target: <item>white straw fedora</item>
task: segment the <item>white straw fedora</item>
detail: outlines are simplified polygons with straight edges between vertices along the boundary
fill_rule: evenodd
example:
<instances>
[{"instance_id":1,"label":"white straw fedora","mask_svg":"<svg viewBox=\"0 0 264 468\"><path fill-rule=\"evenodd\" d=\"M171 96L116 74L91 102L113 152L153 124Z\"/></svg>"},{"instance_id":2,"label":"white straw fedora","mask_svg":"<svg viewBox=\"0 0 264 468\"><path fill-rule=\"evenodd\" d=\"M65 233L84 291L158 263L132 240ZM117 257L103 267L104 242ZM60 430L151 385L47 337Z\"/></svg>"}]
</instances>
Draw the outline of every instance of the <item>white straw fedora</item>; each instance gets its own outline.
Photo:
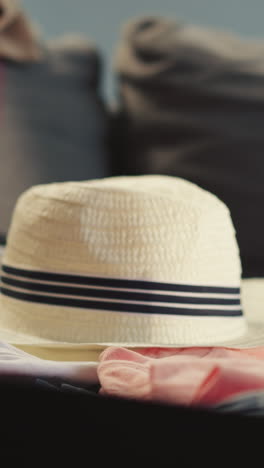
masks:
<instances>
[{"instance_id":1,"label":"white straw fedora","mask_svg":"<svg viewBox=\"0 0 264 468\"><path fill-rule=\"evenodd\" d=\"M130 347L167 347L206 346L251 347L264 344L264 320L259 309L245 310L240 298L241 270L239 251L229 209L217 197L194 184L180 178L156 175L116 177L79 182L69 182L34 186L20 196L15 207L2 261L0 308L0 339L42 357L66 360L89 360L107 346L112 344Z\"/></svg>"}]
</instances>

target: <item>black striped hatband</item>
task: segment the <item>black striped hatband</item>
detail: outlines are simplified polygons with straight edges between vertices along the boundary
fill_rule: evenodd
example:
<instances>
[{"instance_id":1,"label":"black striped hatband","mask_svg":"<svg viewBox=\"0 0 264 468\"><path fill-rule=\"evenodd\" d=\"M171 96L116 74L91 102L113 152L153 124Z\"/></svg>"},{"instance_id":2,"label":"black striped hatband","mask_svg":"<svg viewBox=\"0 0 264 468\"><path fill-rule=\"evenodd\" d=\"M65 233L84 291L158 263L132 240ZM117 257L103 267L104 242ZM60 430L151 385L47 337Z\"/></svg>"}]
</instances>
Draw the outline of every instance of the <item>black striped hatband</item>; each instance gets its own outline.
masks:
<instances>
[{"instance_id":1,"label":"black striped hatband","mask_svg":"<svg viewBox=\"0 0 264 468\"><path fill-rule=\"evenodd\" d=\"M153 281L90 276L29 270L6 265L2 265L1 294L18 300L48 305L67 307L132 313L173 315L233 317L242 315L239 287L194 285L169 283Z\"/></svg>"}]
</instances>

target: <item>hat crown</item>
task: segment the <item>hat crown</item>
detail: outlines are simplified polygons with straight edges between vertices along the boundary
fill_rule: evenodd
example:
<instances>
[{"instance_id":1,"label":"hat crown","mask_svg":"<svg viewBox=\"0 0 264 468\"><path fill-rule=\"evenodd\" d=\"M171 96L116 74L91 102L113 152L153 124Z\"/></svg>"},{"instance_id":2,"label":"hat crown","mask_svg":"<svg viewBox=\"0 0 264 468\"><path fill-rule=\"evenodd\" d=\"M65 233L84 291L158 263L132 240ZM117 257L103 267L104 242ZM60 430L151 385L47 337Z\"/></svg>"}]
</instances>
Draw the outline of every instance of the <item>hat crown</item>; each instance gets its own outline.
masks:
<instances>
[{"instance_id":1,"label":"hat crown","mask_svg":"<svg viewBox=\"0 0 264 468\"><path fill-rule=\"evenodd\" d=\"M185 283L239 286L240 282L241 266L235 232L229 212L225 204L212 194L185 180L168 176L141 176L117 177L80 182L69 182L35 186L23 193L16 204L9 232L3 262L12 265L28 268L103 276Z\"/></svg>"},{"instance_id":2,"label":"hat crown","mask_svg":"<svg viewBox=\"0 0 264 468\"><path fill-rule=\"evenodd\" d=\"M82 182L72 182L35 186L21 195L15 208L4 254L2 270L2 310L0 315L2 326L42 340L69 343L108 343L154 345L202 345L241 336L247 327L240 304L240 258L234 229L228 209L218 198L190 182L174 177L154 175L118 177Z\"/></svg>"}]
</instances>

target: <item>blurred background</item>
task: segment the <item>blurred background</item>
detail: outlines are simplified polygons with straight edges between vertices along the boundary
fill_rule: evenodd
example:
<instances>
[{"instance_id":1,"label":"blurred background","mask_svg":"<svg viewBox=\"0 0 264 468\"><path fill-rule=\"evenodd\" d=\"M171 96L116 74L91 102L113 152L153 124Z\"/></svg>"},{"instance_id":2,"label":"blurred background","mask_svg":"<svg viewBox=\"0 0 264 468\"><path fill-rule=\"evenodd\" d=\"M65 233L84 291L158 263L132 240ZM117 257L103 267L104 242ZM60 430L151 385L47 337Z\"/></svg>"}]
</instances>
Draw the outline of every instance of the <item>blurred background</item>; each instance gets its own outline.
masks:
<instances>
[{"instance_id":1,"label":"blurred background","mask_svg":"<svg viewBox=\"0 0 264 468\"><path fill-rule=\"evenodd\" d=\"M135 16L160 14L177 18L190 23L221 28L248 37L259 37L264 36L263 18L264 14L264 0L141 0L30 0L23 0L22 4L31 18L37 22L45 38L71 32L86 34L96 43L104 58L103 91L109 99L115 94L115 85L111 68L113 52L123 25L126 21Z\"/></svg>"},{"instance_id":2,"label":"blurred background","mask_svg":"<svg viewBox=\"0 0 264 468\"><path fill-rule=\"evenodd\" d=\"M213 193L226 203L231 212L240 247L244 277L264 276L264 221L259 215L262 211L264 196L264 137L263 130L264 108L264 0L20 0L26 16L39 30L40 41L27 40L30 29L28 23L23 34L23 18L18 15L12 25L2 28L2 48L9 44L9 51L2 51L2 88L2 120L0 128L1 160L5 170L0 171L0 243L5 241L13 209L20 194L32 185L71 180L81 180L115 175L164 174L185 178ZM31 62L28 50L38 49L39 44L44 49L43 60ZM121 34L127 23L137 18L129 35L125 37ZM63 38L72 34L85 36L87 43L69 38ZM2 4L15 5L16 0L0 0ZM51 44L46 39L62 38ZM158 17L146 22L146 16Z\"/></svg>"}]
</instances>

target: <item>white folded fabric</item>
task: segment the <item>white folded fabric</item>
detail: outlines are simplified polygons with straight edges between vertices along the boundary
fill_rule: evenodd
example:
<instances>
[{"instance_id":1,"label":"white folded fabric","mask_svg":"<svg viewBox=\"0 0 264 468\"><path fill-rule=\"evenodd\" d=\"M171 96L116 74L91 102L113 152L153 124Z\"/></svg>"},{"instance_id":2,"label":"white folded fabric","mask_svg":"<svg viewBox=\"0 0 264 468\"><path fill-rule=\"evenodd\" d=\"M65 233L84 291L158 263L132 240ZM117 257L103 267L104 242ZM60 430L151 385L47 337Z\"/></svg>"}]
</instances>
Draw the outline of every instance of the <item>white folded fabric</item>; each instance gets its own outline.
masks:
<instances>
[{"instance_id":1,"label":"white folded fabric","mask_svg":"<svg viewBox=\"0 0 264 468\"><path fill-rule=\"evenodd\" d=\"M54 378L66 383L81 383L87 385L94 385L99 383L97 375L97 362L64 362L44 360L29 354L10 345L5 342L0 342L0 382L2 377L21 377Z\"/></svg>"}]
</instances>

